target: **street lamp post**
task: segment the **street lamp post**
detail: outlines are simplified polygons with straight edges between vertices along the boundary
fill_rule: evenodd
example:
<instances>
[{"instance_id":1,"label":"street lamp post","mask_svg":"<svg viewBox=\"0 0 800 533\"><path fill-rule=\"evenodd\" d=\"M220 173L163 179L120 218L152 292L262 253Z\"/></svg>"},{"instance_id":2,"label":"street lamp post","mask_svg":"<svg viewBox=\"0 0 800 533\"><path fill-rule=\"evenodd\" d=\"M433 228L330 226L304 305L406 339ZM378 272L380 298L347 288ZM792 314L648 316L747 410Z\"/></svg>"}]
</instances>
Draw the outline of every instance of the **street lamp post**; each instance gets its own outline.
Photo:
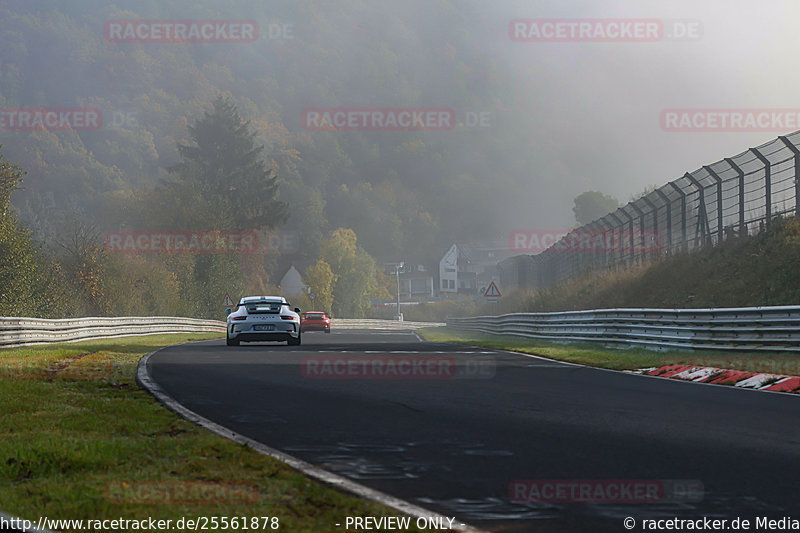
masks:
<instances>
[{"instance_id":1,"label":"street lamp post","mask_svg":"<svg viewBox=\"0 0 800 533\"><path fill-rule=\"evenodd\" d=\"M400 268L404 266L404 263L400 263L395 265L396 272L397 294L397 307L396 320L400 321L404 320L401 312L400 303L400 291L399 276L399 272Z\"/></svg>"}]
</instances>

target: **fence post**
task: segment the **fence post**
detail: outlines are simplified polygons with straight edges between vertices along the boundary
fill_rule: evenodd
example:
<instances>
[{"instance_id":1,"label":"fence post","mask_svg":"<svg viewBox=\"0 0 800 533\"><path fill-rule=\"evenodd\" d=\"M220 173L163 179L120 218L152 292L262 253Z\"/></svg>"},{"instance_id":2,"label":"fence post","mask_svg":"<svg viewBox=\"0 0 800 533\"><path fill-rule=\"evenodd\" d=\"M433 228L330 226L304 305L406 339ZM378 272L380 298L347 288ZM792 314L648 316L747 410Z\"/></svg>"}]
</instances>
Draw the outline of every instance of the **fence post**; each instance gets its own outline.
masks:
<instances>
[{"instance_id":1,"label":"fence post","mask_svg":"<svg viewBox=\"0 0 800 533\"><path fill-rule=\"evenodd\" d=\"M639 216L639 222L640 236L639 240L642 247L641 253L642 263L646 258L644 242L644 221L645 213L636 206L635 201L629 203L629 204ZM635 257L635 246L633 251ZM631 240L633 243L633 235ZM633 227L632 230L633 233Z\"/></svg>"},{"instance_id":2,"label":"fence post","mask_svg":"<svg viewBox=\"0 0 800 533\"><path fill-rule=\"evenodd\" d=\"M619 240L617 241L619 250L618 256L615 260L615 265L620 262L624 262L624 258L623 233L624 222L620 218L616 216L616 210L614 213L610 213L609 216L617 222L617 226L619 229ZM621 211L618 208L617 211Z\"/></svg>"},{"instance_id":3,"label":"fence post","mask_svg":"<svg viewBox=\"0 0 800 533\"><path fill-rule=\"evenodd\" d=\"M739 183L739 235L743 236L747 235L747 229L745 219L745 192L744 173L740 167L730 158L723 159L730 165L733 170L737 172Z\"/></svg>"},{"instance_id":4,"label":"fence post","mask_svg":"<svg viewBox=\"0 0 800 533\"><path fill-rule=\"evenodd\" d=\"M700 232L703 236L703 244L706 240L710 241L710 229L708 219L705 199L704 188L696 178L691 174L687 172L684 176L686 178L694 185L700 194L697 226L695 230L695 243Z\"/></svg>"},{"instance_id":5,"label":"fence post","mask_svg":"<svg viewBox=\"0 0 800 533\"><path fill-rule=\"evenodd\" d=\"M635 258L633 238L633 218L625 209L625 205L618 210L621 212L627 217L627 223L629 227L630 234L628 240L629 245L630 249L630 264L632 267L635 263ZM622 236L624 239L624 229Z\"/></svg>"},{"instance_id":6,"label":"fence post","mask_svg":"<svg viewBox=\"0 0 800 533\"><path fill-rule=\"evenodd\" d=\"M717 243L721 243L724 237L723 232L723 222L722 199L722 180L720 176L708 166L701 167L706 170L709 175L716 181L717 213L717 219L718 229L717 233L718 239Z\"/></svg>"},{"instance_id":7,"label":"fence post","mask_svg":"<svg viewBox=\"0 0 800 533\"><path fill-rule=\"evenodd\" d=\"M751 148L750 151L764 164L765 180L765 190L766 200L765 204L766 210L766 225L769 226L771 222L771 163L755 148Z\"/></svg>"},{"instance_id":8,"label":"fence post","mask_svg":"<svg viewBox=\"0 0 800 533\"><path fill-rule=\"evenodd\" d=\"M655 239L657 244L659 239L658 216L658 206L654 203L647 197L650 195L646 195L641 198L652 210L653 218L653 235L650 240ZM654 256L656 256L655 249L651 250Z\"/></svg>"},{"instance_id":9,"label":"fence post","mask_svg":"<svg viewBox=\"0 0 800 533\"><path fill-rule=\"evenodd\" d=\"M607 268L610 262L609 259L609 252L608 233L612 226L605 220L607 215L598 219L598 223L601 227L602 231L602 240L603 244L602 253L602 264Z\"/></svg>"},{"instance_id":10,"label":"fence post","mask_svg":"<svg viewBox=\"0 0 800 533\"><path fill-rule=\"evenodd\" d=\"M596 220L590 223L583 226L578 229L588 232L589 242L589 252L588 250L592 270L594 269L595 261L595 253L593 243L591 237L593 229L596 223ZM583 238L586 235L580 234L579 237ZM586 261L581 262L585 265ZM581 250L581 254L583 253Z\"/></svg>"},{"instance_id":11,"label":"fence post","mask_svg":"<svg viewBox=\"0 0 800 533\"><path fill-rule=\"evenodd\" d=\"M668 250L671 254L672 250L672 225L671 206L671 202L668 196L659 188L654 191L666 203L666 207L667 237L667 242Z\"/></svg>"},{"instance_id":12,"label":"fence post","mask_svg":"<svg viewBox=\"0 0 800 533\"><path fill-rule=\"evenodd\" d=\"M686 194L678 185L673 182L668 183L681 197L681 231L682 239L681 246L685 252L688 248L687 227L686 200Z\"/></svg>"},{"instance_id":13,"label":"fence post","mask_svg":"<svg viewBox=\"0 0 800 533\"><path fill-rule=\"evenodd\" d=\"M800 150L784 136L777 137L794 153L794 172L795 194L795 217L800 219Z\"/></svg>"}]
</instances>

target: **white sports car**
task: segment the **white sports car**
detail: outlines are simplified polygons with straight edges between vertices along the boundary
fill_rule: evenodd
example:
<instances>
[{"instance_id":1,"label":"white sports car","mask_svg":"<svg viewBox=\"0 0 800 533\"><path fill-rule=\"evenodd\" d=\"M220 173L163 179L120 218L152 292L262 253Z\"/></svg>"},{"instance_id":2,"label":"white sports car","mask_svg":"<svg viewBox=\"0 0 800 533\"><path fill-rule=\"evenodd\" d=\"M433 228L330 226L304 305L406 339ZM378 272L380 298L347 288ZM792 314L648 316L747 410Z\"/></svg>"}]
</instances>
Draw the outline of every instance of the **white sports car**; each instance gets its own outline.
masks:
<instances>
[{"instance_id":1,"label":"white sports car","mask_svg":"<svg viewBox=\"0 0 800 533\"><path fill-rule=\"evenodd\" d=\"M286 341L288 345L301 345L301 340L299 308L292 310L285 298L276 296L252 296L242 298L233 312L228 309L226 342L228 346L237 346L242 342L267 341Z\"/></svg>"}]
</instances>

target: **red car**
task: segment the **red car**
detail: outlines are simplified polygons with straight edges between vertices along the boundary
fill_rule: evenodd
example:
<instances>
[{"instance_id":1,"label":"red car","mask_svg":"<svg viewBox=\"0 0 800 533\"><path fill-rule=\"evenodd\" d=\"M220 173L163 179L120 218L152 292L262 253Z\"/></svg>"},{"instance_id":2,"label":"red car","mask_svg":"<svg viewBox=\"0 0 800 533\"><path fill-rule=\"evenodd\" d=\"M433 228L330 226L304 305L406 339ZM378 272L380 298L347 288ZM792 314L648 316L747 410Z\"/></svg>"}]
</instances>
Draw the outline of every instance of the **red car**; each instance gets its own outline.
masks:
<instances>
[{"instance_id":1,"label":"red car","mask_svg":"<svg viewBox=\"0 0 800 533\"><path fill-rule=\"evenodd\" d=\"M300 331L303 332L316 330L325 332L326 333L330 333L331 320L325 313L320 311L310 311L300 315Z\"/></svg>"}]
</instances>

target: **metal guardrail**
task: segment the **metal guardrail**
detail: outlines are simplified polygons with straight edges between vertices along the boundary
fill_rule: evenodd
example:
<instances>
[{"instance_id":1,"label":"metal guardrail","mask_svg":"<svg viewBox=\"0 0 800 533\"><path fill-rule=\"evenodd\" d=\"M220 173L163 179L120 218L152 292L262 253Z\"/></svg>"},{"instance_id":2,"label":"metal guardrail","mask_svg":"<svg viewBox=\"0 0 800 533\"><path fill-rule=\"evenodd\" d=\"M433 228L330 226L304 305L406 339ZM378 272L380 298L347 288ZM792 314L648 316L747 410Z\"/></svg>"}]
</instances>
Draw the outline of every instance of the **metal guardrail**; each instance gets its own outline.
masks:
<instances>
[{"instance_id":1,"label":"metal guardrail","mask_svg":"<svg viewBox=\"0 0 800 533\"><path fill-rule=\"evenodd\" d=\"M427 322L400 321L384 319L343 319L333 318L331 325L332 329L378 329L401 330L416 329L424 327L443 326L445 323Z\"/></svg>"},{"instance_id":2,"label":"metal guardrail","mask_svg":"<svg viewBox=\"0 0 800 533\"><path fill-rule=\"evenodd\" d=\"M61 342L73 342L91 339L153 334L213 332L224 333L226 326L222 321L177 317L94 317L67 319L49 319L18 317L0 317L0 347L20 346ZM443 326L444 323L410 322L370 319L333 319L332 326L336 329L382 329L401 330L416 329L429 326Z\"/></svg>"},{"instance_id":3,"label":"metal guardrail","mask_svg":"<svg viewBox=\"0 0 800 533\"><path fill-rule=\"evenodd\" d=\"M453 328L492 334L516 336L557 341L585 341L616 345L637 345L655 349L704 349L750 351L800 351L800 306L776 306L772 307L701 309L610 309L546 313L516 313L497 316L484 316L464 318L447 318L447 325Z\"/></svg>"},{"instance_id":4,"label":"metal guardrail","mask_svg":"<svg viewBox=\"0 0 800 533\"><path fill-rule=\"evenodd\" d=\"M174 333L225 332L225 322L181 317L92 317L68 319L49 319L18 317L0 317L0 347L20 346L60 342L72 342L91 339L141 335Z\"/></svg>"}]
</instances>

